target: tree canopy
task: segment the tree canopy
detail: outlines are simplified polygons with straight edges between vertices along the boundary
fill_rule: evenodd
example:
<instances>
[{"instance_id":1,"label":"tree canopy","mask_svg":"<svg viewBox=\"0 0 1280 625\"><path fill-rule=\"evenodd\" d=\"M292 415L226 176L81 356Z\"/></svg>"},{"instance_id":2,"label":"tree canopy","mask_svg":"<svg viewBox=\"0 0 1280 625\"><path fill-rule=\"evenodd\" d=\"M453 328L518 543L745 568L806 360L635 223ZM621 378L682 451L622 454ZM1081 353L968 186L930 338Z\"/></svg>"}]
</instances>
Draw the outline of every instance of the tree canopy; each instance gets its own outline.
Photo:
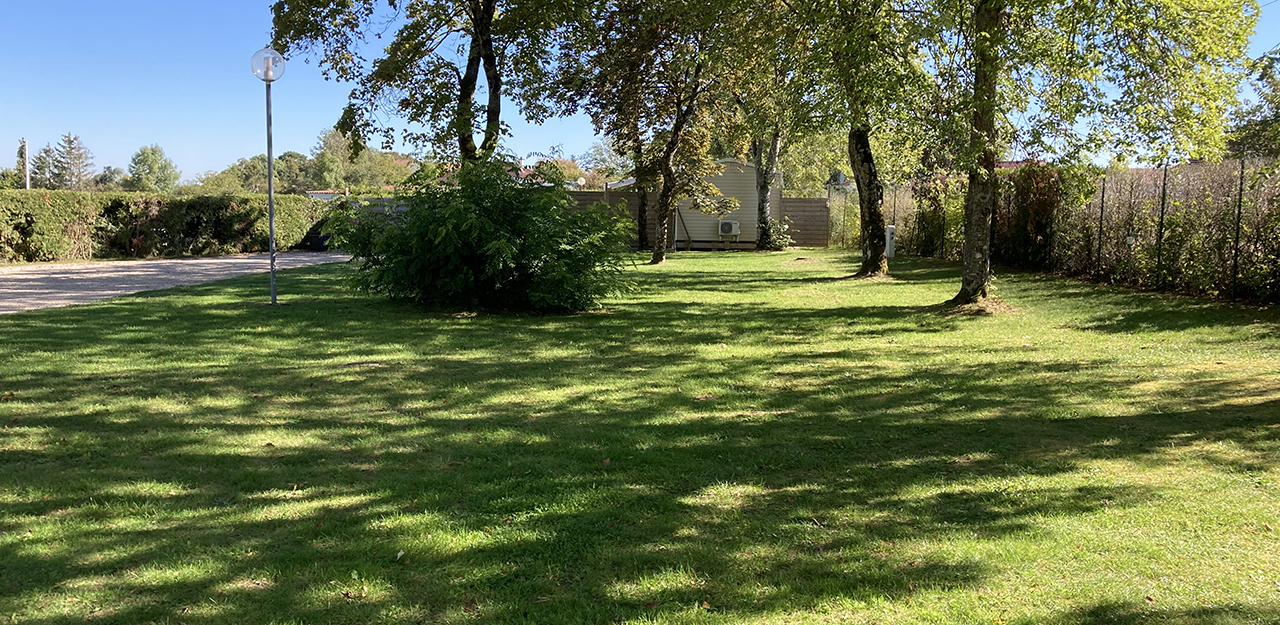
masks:
<instances>
[{"instance_id":1,"label":"tree canopy","mask_svg":"<svg viewBox=\"0 0 1280 625\"><path fill-rule=\"evenodd\" d=\"M1280 157L1280 46L1253 62L1253 85L1257 93L1257 101L1244 106L1238 113L1229 140L1229 150L1233 155L1241 157Z\"/></svg>"},{"instance_id":2,"label":"tree canopy","mask_svg":"<svg viewBox=\"0 0 1280 625\"><path fill-rule=\"evenodd\" d=\"M174 190L180 176L180 172L159 146L155 144L141 148L133 155L129 164L127 177L120 181L123 188L130 191L139 191L168 193ZM103 175L109 175L114 172L106 171Z\"/></svg>"},{"instance_id":3,"label":"tree canopy","mask_svg":"<svg viewBox=\"0 0 1280 625\"><path fill-rule=\"evenodd\" d=\"M503 94L516 98L525 109L536 114L546 114L539 92L527 90L525 86L542 82L550 32L573 10L571 3L543 0L280 0L274 4L274 45L283 53L295 50L316 55L327 76L358 84L336 126L360 149L372 138L381 138L388 149L397 138L412 143L431 144L438 152L470 161L487 157L497 149L503 130L501 111ZM370 37L377 39L393 28L398 30L372 62L366 56ZM382 122L380 114L391 112L410 124L398 129ZM480 85L481 71L484 77L483 94Z\"/></svg>"}]
</instances>

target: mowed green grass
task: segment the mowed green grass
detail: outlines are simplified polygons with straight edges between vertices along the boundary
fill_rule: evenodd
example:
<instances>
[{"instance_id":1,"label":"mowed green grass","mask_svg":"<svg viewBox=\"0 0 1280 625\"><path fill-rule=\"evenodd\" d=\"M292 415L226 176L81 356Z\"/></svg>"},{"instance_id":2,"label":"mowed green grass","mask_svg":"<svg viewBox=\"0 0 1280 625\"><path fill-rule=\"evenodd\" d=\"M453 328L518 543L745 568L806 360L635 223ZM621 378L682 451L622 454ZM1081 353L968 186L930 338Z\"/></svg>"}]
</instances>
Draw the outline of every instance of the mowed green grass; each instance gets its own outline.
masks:
<instances>
[{"instance_id":1,"label":"mowed green grass","mask_svg":"<svg viewBox=\"0 0 1280 625\"><path fill-rule=\"evenodd\" d=\"M896 258L892 280L850 281L856 259L831 250L783 253L675 254L664 267L635 267L638 290L595 313L558 317L428 312L344 289L344 265L283 272L280 307L268 307L265 276L250 277L67 308L0 316L0 623L1054 623L1278 623L1280 613L1280 314L1273 310L1118 290L1027 273L999 276L1001 307L991 316L936 307L959 287L954 265Z\"/></svg>"}]
</instances>

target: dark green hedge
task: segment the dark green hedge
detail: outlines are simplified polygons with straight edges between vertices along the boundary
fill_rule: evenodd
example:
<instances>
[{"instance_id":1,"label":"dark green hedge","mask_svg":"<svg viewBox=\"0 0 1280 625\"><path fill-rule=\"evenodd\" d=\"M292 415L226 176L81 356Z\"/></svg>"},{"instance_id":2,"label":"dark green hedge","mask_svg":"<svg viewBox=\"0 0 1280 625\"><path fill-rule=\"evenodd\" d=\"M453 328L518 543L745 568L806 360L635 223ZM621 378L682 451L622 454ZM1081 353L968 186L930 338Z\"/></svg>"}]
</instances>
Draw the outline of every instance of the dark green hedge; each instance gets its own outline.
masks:
<instances>
[{"instance_id":1,"label":"dark green hedge","mask_svg":"<svg viewBox=\"0 0 1280 625\"><path fill-rule=\"evenodd\" d=\"M138 257L208 255L262 251L268 248L267 196L263 195L177 197L140 193L93 194L67 191L0 191L0 262L65 260L98 257ZM327 211L326 202L298 196L276 196L276 233L279 250L296 246Z\"/></svg>"}]
</instances>

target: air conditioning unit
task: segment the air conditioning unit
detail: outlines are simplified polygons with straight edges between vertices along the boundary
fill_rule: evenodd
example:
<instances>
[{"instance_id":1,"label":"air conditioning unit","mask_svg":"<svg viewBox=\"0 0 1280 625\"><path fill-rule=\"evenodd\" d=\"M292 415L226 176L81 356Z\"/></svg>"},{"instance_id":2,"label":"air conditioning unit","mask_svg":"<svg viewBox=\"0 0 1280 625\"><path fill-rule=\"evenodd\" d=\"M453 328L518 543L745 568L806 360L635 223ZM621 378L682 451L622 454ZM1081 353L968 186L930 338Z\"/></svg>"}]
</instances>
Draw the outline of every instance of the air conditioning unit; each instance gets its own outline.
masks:
<instances>
[{"instance_id":1,"label":"air conditioning unit","mask_svg":"<svg viewBox=\"0 0 1280 625\"><path fill-rule=\"evenodd\" d=\"M719 222L719 234L722 236L740 236L740 225L738 221L727 221L723 220Z\"/></svg>"}]
</instances>

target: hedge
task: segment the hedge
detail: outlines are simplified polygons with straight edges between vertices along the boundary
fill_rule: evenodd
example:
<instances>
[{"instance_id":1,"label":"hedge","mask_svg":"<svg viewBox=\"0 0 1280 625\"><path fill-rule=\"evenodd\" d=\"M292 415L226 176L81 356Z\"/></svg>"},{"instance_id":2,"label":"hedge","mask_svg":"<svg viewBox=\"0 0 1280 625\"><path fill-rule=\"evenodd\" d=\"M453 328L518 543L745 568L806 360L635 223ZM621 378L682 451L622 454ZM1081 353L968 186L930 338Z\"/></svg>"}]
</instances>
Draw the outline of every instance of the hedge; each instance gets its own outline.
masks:
<instances>
[{"instance_id":1,"label":"hedge","mask_svg":"<svg viewBox=\"0 0 1280 625\"><path fill-rule=\"evenodd\" d=\"M83 192L36 190L0 191L0 262L29 262L114 257L140 257L208 255L263 251L268 249L267 195L175 197L143 193L116 193L92 194ZM326 202L299 196L276 196L276 237L279 250L297 246L327 211Z\"/></svg>"}]
</instances>

